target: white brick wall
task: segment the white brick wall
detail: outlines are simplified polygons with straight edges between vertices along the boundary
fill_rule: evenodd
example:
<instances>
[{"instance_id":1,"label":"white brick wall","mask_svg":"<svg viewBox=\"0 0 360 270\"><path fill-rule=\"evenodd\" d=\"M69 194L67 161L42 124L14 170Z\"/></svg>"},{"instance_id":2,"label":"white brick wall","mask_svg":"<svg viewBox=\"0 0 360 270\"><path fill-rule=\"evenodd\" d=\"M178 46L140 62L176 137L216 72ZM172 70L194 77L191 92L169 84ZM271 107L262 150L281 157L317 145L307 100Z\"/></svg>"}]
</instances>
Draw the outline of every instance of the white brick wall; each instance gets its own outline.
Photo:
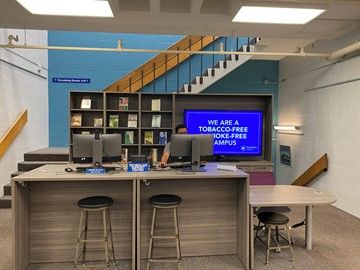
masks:
<instances>
[{"instance_id":1,"label":"white brick wall","mask_svg":"<svg viewBox=\"0 0 360 270\"><path fill-rule=\"evenodd\" d=\"M48 60L47 51L43 50L16 50L10 51L6 49L0 49L0 138L4 135L10 126L26 108L28 111L28 121L23 130L15 140L6 153L0 160L0 196L4 195L2 186L10 182L10 174L17 171L17 162L23 161L23 153L48 146L48 87L47 74ZM47 45L47 31L38 31L26 30L26 42L30 45ZM0 44L8 43L8 34L19 35L19 43L24 45L25 39L25 31L16 29L0 29ZM31 72L25 71L10 64L16 65ZM36 74L43 76L41 77L34 74ZM11 64L5 63L10 62Z\"/></svg>"},{"instance_id":2,"label":"white brick wall","mask_svg":"<svg viewBox=\"0 0 360 270\"><path fill-rule=\"evenodd\" d=\"M301 59L287 58L281 61L279 74L281 82L279 86L279 124L293 124L301 126L304 132L304 136L296 135L278 134L277 152L280 144L291 146L292 167L286 166L277 161L277 184L289 184L305 171L308 167L326 152L329 158L329 169L310 185L321 190L330 192L336 195L337 199L335 206L355 216L360 217L360 204L357 198L360 194L360 174L359 167L360 145L360 56L356 56L347 60L330 65L332 63L322 59ZM336 40L316 42L310 51L315 52L331 52L351 44L358 40L358 33L350 33ZM357 78L359 80L354 82L342 84L310 91L304 91L312 88L336 83Z\"/></svg>"}]
</instances>

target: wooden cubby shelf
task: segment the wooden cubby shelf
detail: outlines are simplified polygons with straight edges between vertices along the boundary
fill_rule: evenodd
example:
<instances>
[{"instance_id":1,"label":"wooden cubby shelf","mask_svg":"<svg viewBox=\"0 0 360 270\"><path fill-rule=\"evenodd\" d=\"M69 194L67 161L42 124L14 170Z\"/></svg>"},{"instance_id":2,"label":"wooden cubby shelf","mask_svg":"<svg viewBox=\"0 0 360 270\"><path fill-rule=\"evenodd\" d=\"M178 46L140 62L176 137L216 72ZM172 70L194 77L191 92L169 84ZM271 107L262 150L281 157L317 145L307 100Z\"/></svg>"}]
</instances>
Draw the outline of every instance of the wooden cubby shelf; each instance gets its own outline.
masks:
<instances>
[{"instance_id":1,"label":"wooden cubby shelf","mask_svg":"<svg viewBox=\"0 0 360 270\"><path fill-rule=\"evenodd\" d=\"M92 134L97 130L104 134L120 133L123 138L123 148L127 148L129 160L131 160L131 155L150 154L150 147L158 148L159 159L163 151L165 144L158 144L160 138L161 132L166 132L167 142L170 141L171 135L177 124L184 123L184 110L207 110L210 108L213 110L261 110L263 113L263 143L262 156L252 157L243 157L239 156L237 160L264 160L271 161L271 151L272 145L271 141L272 127L272 108L273 96L268 94L261 95L245 94L195 94L167 93L130 93L78 91L71 91L69 98L69 129L70 147L72 147L72 134L88 133ZM71 123L73 115L79 115L81 119L81 126L72 128ZM127 132L133 132L134 144L125 144L124 138ZM128 127L129 115L136 114L137 127ZM91 99L91 106L88 108L81 108L84 98ZM109 127L110 116L112 120L118 116L118 127ZM149 135L150 131L152 136L153 144L145 144L145 134ZM93 126L93 125L102 121L102 126L98 127Z\"/></svg>"}]
</instances>

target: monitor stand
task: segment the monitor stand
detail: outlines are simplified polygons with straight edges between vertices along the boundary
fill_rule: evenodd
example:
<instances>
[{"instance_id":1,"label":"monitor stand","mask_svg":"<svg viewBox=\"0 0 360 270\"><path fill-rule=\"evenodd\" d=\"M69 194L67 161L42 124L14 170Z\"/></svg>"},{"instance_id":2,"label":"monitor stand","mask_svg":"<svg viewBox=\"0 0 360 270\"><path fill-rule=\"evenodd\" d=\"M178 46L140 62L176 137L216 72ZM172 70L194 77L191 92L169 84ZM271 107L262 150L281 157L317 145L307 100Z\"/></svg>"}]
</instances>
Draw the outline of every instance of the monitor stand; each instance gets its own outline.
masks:
<instances>
[{"instance_id":1,"label":"monitor stand","mask_svg":"<svg viewBox=\"0 0 360 270\"><path fill-rule=\"evenodd\" d=\"M102 167L102 162L103 146L103 142L102 138L100 138L99 134L95 134L95 136L93 140L92 149L92 163L94 167Z\"/></svg>"},{"instance_id":2,"label":"monitor stand","mask_svg":"<svg viewBox=\"0 0 360 270\"><path fill-rule=\"evenodd\" d=\"M201 168L200 165L201 165L200 162L200 142L197 138L193 137L191 143L192 144L191 147L191 169L192 172L205 172L206 170L205 168Z\"/></svg>"}]
</instances>

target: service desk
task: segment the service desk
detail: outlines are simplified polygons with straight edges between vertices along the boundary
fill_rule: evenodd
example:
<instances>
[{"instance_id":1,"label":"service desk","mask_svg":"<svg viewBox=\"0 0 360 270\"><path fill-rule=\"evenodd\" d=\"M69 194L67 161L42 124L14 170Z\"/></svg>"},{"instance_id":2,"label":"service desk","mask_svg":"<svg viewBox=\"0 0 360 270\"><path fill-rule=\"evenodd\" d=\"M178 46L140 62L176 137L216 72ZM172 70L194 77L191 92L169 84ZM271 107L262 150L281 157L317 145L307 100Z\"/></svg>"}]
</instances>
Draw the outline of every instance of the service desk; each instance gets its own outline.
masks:
<instances>
[{"instance_id":1,"label":"service desk","mask_svg":"<svg viewBox=\"0 0 360 270\"><path fill-rule=\"evenodd\" d=\"M147 199L152 195L162 193L172 193L182 196L183 202L179 209L180 234L183 256L236 254L243 265L249 269L249 179L247 174L241 171L233 172L216 170L217 163L211 163L206 166L206 172L155 171L144 173L130 173L124 172L108 174L65 173L64 168L76 165L46 165L12 179L13 197L13 253L16 270L27 269L30 264L48 262L69 262L74 261L76 237L79 223L80 213L77 202L81 197L100 195L111 196L115 201L111 209L111 213L116 259L132 259L131 270L139 269L144 266L141 259L145 258L148 243L151 209ZM170 244L165 244L165 248L160 250L159 256L171 256ZM87 258L103 260L104 252L100 251ZM165 214L163 221L168 222Z\"/></svg>"}]
</instances>

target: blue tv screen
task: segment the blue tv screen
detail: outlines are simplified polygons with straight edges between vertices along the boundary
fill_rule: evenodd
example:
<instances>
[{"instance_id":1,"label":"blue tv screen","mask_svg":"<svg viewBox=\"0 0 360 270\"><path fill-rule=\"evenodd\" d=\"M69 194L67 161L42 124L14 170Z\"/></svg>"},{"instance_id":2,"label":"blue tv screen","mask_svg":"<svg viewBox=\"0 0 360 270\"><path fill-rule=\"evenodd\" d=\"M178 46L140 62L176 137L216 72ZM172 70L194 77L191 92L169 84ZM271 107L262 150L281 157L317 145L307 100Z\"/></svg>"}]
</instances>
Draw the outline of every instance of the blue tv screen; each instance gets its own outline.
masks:
<instances>
[{"instance_id":1,"label":"blue tv screen","mask_svg":"<svg viewBox=\"0 0 360 270\"><path fill-rule=\"evenodd\" d=\"M187 126L189 134L214 134L214 155L221 155L262 156L262 139L263 115L262 111L237 111L215 110L184 110L185 125Z\"/></svg>"}]
</instances>

